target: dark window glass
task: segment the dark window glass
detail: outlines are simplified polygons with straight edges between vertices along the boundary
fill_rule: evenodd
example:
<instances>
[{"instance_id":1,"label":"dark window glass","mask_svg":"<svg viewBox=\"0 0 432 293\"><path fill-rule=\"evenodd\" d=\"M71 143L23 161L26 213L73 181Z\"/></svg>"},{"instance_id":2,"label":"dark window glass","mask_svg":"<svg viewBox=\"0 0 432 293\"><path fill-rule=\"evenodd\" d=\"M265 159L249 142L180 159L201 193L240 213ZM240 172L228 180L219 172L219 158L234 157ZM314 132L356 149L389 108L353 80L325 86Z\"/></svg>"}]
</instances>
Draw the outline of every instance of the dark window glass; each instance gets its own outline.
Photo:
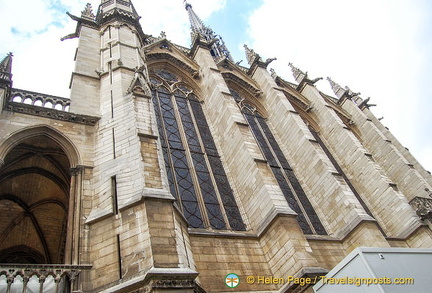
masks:
<instances>
[{"instance_id":1,"label":"dark window glass","mask_svg":"<svg viewBox=\"0 0 432 293\"><path fill-rule=\"evenodd\" d=\"M246 229L229 183L200 103L187 85L178 85L177 89L170 93L163 86L163 82L155 78L151 78L152 83L157 89L153 91L153 101L162 147L167 175L171 193L175 196L184 215L192 228L210 228L218 230L224 230L228 229L242 231ZM169 84L178 78L166 71L158 72L159 77L166 78Z\"/></svg>"},{"instance_id":2,"label":"dark window glass","mask_svg":"<svg viewBox=\"0 0 432 293\"><path fill-rule=\"evenodd\" d=\"M266 122L264 118L257 112L255 108L244 101L237 92L232 91L233 97L242 109L245 118L248 122L250 128L262 152L270 167L279 186L290 207L298 214L297 220L302 230L305 234L312 234L327 235L323 226L311 204L276 140Z\"/></svg>"}]
</instances>

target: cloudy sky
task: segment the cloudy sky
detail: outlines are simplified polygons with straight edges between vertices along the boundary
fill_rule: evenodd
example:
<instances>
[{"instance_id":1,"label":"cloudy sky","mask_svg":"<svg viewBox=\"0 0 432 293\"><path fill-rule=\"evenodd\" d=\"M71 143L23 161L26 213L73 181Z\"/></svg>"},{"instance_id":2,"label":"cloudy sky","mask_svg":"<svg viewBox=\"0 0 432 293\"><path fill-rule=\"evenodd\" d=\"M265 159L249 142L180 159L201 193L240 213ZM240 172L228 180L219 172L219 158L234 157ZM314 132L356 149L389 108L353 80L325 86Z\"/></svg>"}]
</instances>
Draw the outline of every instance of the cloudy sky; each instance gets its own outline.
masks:
<instances>
[{"instance_id":1,"label":"cloudy sky","mask_svg":"<svg viewBox=\"0 0 432 293\"><path fill-rule=\"evenodd\" d=\"M378 104L371 110L379 117L385 117L382 121L428 170L432 170L432 114L432 90L430 86L432 65L432 2L428 0L282 0L188 0L202 20L222 36L236 61L245 60L242 44L247 44L264 58L278 57L271 65L279 75L288 80L293 80L287 64L291 62L304 71L308 71L310 77L330 77L342 86L349 86L354 92L361 92L363 98L371 97L371 103ZM0 0L0 59L12 50L14 54L13 69L14 87L56 95L69 97L69 82L77 40L59 41L62 37L75 31L75 23L65 14L66 10L78 17L88 1L96 11L100 1L32 0L22 0L16 1ZM141 24L146 34L159 35L160 31L165 31L168 39L184 46L190 46L189 22L182 0L133 0L135 8L142 17ZM317 83L317 87L325 93L333 94L325 80Z\"/></svg>"}]
</instances>

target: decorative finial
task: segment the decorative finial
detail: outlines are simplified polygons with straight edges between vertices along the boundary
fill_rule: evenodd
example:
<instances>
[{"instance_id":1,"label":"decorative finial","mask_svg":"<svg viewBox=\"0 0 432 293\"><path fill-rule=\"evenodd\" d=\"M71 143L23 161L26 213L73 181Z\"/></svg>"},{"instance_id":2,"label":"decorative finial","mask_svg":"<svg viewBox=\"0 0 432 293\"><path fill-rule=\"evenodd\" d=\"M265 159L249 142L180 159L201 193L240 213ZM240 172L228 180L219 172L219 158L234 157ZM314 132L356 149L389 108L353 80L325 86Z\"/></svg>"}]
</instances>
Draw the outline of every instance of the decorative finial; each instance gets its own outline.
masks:
<instances>
[{"instance_id":1,"label":"decorative finial","mask_svg":"<svg viewBox=\"0 0 432 293\"><path fill-rule=\"evenodd\" d=\"M288 65L290 67L294 78L296 81L296 82L300 83L305 79L307 79L307 72L305 73L298 68L294 66L290 61Z\"/></svg>"},{"instance_id":2,"label":"decorative finial","mask_svg":"<svg viewBox=\"0 0 432 293\"><path fill-rule=\"evenodd\" d=\"M346 95L347 94L352 98L362 95L361 94L360 92L356 93L355 93L347 86L345 87L346 91Z\"/></svg>"},{"instance_id":3,"label":"decorative finial","mask_svg":"<svg viewBox=\"0 0 432 293\"><path fill-rule=\"evenodd\" d=\"M186 9L190 8L188 7L192 8L192 5L191 4L186 1L188 0L183 0L183 2L185 6Z\"/></svg>"},{"instance_id":4,"label":"decorative finial","mask_svg":"<svg viewBox=\"0 0 432 293\"><path fill-rule=\"evenodd\" d=\"M340 85L335 82L329 77L327 77L327 81L328 80L333 91L336 96L340 99L346 92L347 91L340 86Z\"/></svg>"},{"instance_id":5,"label":"decorative finial","mask_svg":"<svg viewBox=\"0 0 432 293\"><path fill-rule=\"evenodd\" d=\"M11 87L12 85L12 59L13 55L10 51L4 59L0 61L0 87L5 87L3 86Z\"/></svg>"},{"instance_id":6,"label":"decorative finial","mask_svg":"<svg viewBox=\"0 0 432 293\"><path fill-rule=\"evenodd\" d=\"M248 61L249 65L253 65L251 64L258 58L260 58L258 54L252 49L250 49L245 43L244 46L246 55L247 63Z\"/></svg>"},{"instance_id":7,"label":"decorative finial","mask_svg":"<svg viewBox=\"0 0 432 293\"><path fill-rule=\"evenodd\" d=\"M270 70L272 78L275 79L278 77L277 73L276 72L272 67Z\"/></svg>"},{"instance_id":8,"label":"decorative finial","mask_svg":"<svg viewBox=\"0 0 432 293\"><path fill-rule=\"evenodd\" d=\"M82 18L86 18L89 19L94 20L95 16L93 13L92 5L89 3L87 3L85 8L82 12L81 16Z\"/></svg>"}]
</instances>

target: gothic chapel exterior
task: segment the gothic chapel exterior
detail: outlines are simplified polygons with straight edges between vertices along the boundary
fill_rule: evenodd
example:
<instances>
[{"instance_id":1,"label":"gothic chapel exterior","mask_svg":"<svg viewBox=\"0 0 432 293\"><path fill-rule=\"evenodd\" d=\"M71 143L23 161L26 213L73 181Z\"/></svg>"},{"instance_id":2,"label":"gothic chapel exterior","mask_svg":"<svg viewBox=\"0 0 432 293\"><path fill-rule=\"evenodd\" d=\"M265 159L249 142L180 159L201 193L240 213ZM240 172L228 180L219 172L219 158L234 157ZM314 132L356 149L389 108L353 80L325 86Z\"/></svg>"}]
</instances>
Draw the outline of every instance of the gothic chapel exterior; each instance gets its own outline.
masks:
<instances>
[{"instance_id":1,"label":"gothic chapel exterior","mask_svg":"<svg viewBox=\"0 0 432 293\"><path fill-rule=\"evenodd\" d=\"M324 275L356 247L432 248L431 217L432 177L369 110L368 101L329 79L336 97L325 95L314 86L315 81L290 63L296 83L287 82L267 67L272 59L265 60L245 45L249 67L243 67L233 61L221 38L202 22L186 1L185 6L191 22L193 39L190 49L174 44L162 35L155 37L146 34L139 23L139 17L130 0L102 0L95 16L89 4L79 17L68 14L77 24L76 32L64 38L80 38L72 74L70 99L12 88L12 54L5 57L0 64L0 281L0 292L126 292L313 292L311 287L291 283L247 284L246 276L309 277ZM238 274L240 282L234 290L224 282L229 273Z\"/></svg>"}]
</instances>

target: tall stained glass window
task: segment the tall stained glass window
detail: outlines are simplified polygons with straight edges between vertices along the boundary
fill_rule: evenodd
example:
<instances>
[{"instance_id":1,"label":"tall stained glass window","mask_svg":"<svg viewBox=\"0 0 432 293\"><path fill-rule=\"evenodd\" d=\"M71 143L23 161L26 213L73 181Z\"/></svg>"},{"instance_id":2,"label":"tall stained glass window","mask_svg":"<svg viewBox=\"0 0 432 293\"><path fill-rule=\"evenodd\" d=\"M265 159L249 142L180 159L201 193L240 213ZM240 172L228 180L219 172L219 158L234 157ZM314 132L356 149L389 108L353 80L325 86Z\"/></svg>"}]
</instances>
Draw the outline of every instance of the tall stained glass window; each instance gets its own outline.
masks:
<instances>
[{"instance_id":1,"label":"tall stained glass window","mask_svg":"<svg viewBox=\"0 0 432 293\"><path fill-rule=\"evenodd\" d=\"M200 103L190 87L182 82L173 74L161 69L151 80L153 87L153 101L163 152L165 165L171 193L176 197L179 207L192 228L209 228L217 230L229 230L244 231L246 227L243 221L214 141Z\"/></svg>"},{"instance_id":2,"label":"tall stained glass window","mask_svg":"<svg viewBox=\"0 0 432 293\"><path fill-rule=\"evenodd\" d=\"M246 119L253 134L264 156L268 163L279 186L289 205L298 215L297 219L302 231L306 234L314 234L325 235L327 234L321 222L311 204L298 180L271 131L264 118L259 113L256 108L247 102L238 92L231 90L233 97L241 109L243 114Z\"/></svg>"}]
</instances>

